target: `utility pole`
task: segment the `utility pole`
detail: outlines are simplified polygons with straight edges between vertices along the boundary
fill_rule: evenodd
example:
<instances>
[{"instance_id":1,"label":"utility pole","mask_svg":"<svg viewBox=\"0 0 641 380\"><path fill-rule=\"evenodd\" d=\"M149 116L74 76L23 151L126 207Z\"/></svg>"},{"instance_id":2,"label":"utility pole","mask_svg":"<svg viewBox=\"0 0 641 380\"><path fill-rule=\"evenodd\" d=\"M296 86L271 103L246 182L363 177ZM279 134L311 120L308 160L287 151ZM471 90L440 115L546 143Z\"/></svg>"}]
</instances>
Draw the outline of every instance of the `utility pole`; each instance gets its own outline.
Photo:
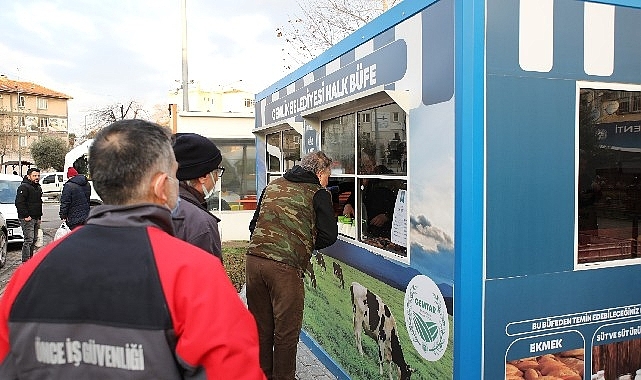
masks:
<instances>
[{"instance_id":1,"label":"utility pole","mask_svg":"<svg viewBox=\"0 0 641 380\"><path fill-rule=\"evenodd\" d=\"M188 97L189 93L188 84L188 75L187 52L187 27L186 4L186 0L181 0L182 24L182 83L183 107L183 111L189 111L189 101Z\"/></svg>"},{"instance_id":2,"label":"utility pole","mask_svg":"<svg viewBox=\"0 0 641 380\"><path fill-rule=\"evenodd\" d=\"M16 125L17 125L18 135L18 165L19 167L18 172L21 177L22 175L22 142L21 121L21 117L19 113L18 113ZM16 86L16 111L20 113L20 87Z\"/></svg>"}]
</instances>

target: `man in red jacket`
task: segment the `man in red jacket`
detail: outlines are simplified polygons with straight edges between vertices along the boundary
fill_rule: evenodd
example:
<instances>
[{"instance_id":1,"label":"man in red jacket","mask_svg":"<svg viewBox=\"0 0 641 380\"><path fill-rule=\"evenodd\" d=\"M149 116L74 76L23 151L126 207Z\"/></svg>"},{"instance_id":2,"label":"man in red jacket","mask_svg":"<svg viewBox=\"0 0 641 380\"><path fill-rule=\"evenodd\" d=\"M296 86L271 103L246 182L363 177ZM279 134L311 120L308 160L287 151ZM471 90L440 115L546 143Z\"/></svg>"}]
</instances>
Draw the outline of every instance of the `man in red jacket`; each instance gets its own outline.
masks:
<instances>
[{"instance_id":1,"label":"man in red jacket","mask_svg":"<svg viewBox=\"0 0 641 380\"><path fill-rule=\"evenodd\" d=\"M158 125L140 120L122 120L114 123L99 132L90 150L89 161L95 188L105 203L92 210L86 224L50 244L15 272L0 302L0 379L265 379L258 361L258 341L255 321L241 301L218 259L204 251L172 236L171 212L177 205L178 182L175 177L177 167L167 131Z\"/></svg>"}]
</instances>

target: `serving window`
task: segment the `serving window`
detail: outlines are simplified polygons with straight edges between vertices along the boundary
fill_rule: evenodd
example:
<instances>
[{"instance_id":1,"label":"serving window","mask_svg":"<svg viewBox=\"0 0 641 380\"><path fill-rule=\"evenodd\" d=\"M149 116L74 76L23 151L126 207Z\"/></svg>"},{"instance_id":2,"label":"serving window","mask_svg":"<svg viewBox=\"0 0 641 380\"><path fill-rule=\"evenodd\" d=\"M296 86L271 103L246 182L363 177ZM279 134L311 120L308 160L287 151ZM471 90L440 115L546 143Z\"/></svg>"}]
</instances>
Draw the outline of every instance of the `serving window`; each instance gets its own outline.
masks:
<instances>
[{"instance_id":1,"label":"serving window","mask_svg":"<svg viewBox=\"0 0 641 380\"><path fill-rule=\"evenodd\" d=\"M268 173L283 173L297 164L299 164L301 159L301 142L302 138L300 134L292 129L291 129L268 134L266 136L266 162Z\"/></svg>"},{"instance_id":2,"label":"serving window","mask_svg":"<svg viewBox=\"0 0 641 380\"><path fill-rule=\"evenodd\" d=\"M339 232L344 237L380 250L384 255L407 258L407 209L405 205L407 186L407 136L406 113L396 103L393 103L321 121L321 149L334 160L329 187L332 191Z\"/></svg>"},{"instance_id":3,"label":"serving window","mask_svg":"<svg viewBox=\"0 0 641 380\"><path fill-rule=\"evenodd\" d=\"M583 265L607 264L622 263L622 260L639 258L639 221L641 217L641 107L635 106L641 97L641 86L627 86L615 89L613 84L581 82L579 86L579 122L578 131L576 220L577 263Z\"/></svg>"}]
</instances>

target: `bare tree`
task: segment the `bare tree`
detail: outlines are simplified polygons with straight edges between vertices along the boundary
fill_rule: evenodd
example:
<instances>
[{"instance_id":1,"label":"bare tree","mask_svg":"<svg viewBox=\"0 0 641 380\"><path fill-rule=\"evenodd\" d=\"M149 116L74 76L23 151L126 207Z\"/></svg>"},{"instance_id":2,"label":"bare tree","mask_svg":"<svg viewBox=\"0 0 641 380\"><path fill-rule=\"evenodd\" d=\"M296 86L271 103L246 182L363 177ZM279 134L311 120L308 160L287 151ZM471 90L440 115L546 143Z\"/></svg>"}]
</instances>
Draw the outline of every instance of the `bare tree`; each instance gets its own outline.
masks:
<instances>
[{"instance_id":1,"label":"bare tree","mask_svg":"<svg viewBox=\"0 0 641 380\"><path fill-rule=\"evenodd\" d=\"M5 163L5 157L14 155L19 152L20 135L26 133L26 127L20 125L20 116L13 113L4 107L0 107L0 163ZM23 132L19 131L24 128Z\"/></svg>"},{"instance_id":2,"label":"bare tree","mask_svg":"<svg viewBox=\"0 0 641 380\"><path fill-rule=\"evenodd\" d=\"M133 100L125 103L112 104L101 108L89 111L85 119L85 138L91 138L102 128L118 120L131 119L149 119L149 114L140 103Z\"/></svg>"},{"instance_id":3,"label":"bare tree","mask_svg":"<svg viewBox=\"0 0 641 380\"><path fill-rule=\"evenodd\" d=\"M335 44L401 1L402 0L299 0L298 3L300 10L299 14L290 18L286 25L276 29L276 35L284 40L286 46L282 49L283 57L283 65L286 70L292 69L292 65L299 66L314 58Z\"/></svg>"},{"instance_id":4,"label":"bare tree","mask_svg":"<svg viewBox=\"0 0 641 380\"><path fill-rule=\"evenodd\" d=\"M165 127L169 127L170 123L170 119L169 106L166 104L157 104L153 106L150 118L149 120L158 124Z\"/></svg>"}]
</instances>

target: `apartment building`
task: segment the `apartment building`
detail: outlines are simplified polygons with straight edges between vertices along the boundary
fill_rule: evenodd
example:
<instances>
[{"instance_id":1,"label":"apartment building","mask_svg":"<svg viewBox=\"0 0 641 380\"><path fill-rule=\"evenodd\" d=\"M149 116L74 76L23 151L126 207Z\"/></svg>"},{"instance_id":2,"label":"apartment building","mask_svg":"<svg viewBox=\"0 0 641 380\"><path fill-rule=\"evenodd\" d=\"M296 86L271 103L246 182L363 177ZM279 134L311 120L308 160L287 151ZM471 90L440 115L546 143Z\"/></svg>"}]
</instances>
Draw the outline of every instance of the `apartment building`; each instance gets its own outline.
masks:
<instances>
[{"instance_id":1,"label":"apartment building","mask_svg":"<svg viewBox=\"0 0 641 380\"><path fill-rule=\"evenodd\" d=\"M0 75L0 163L3 174L15 171L22 175L33 162L30 151L31 144L44 136L56 136L64 139L68 138L68 102L72 97L63 93L50 89L34 83L9 79L6 75Z\"/></svg>"}]
</instances>

